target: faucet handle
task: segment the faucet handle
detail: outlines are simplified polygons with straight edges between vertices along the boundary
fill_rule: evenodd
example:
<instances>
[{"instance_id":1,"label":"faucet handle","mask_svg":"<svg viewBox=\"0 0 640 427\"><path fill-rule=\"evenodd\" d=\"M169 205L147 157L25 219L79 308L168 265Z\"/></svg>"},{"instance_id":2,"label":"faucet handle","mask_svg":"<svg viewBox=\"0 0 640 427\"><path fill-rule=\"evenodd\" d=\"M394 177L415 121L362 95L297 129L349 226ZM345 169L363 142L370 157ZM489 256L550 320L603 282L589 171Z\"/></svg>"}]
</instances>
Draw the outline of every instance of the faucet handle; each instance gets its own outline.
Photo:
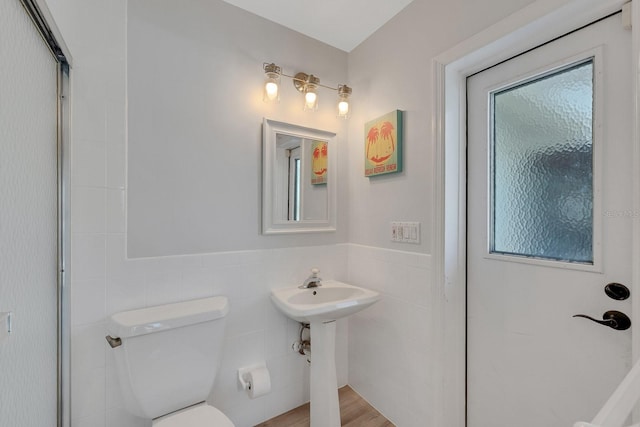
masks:
<instances>
[{"instance_id":1,"label":"faucet handle","mask_svg":"<svg viewBox=\"0 0 640 427\"><path fill-rule=\"evenodd\" d=\"M312 274L305 280L303 284L299 286L299 288L304 289L306 289L310 287L316 287L321 286L321 283L320 283L322 279L318 276L319 271L320 270L316 268L312 268L311 271Z\"/></svg>"}]
</instances>

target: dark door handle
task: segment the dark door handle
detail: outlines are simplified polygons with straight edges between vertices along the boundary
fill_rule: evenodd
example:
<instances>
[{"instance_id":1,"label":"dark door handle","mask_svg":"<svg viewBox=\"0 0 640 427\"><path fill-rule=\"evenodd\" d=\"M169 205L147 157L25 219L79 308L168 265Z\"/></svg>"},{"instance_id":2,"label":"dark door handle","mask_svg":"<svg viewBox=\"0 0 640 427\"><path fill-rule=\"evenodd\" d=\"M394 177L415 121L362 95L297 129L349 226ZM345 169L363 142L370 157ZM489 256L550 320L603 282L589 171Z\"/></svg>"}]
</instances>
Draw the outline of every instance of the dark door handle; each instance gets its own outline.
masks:
<instances>
[{"instance_id":1,"label":"dark door handle","mask_svg":"<svg viewBox=\"0 0 640 427\"><path fill-rule=\"evenodd\" d=\"M629 298L630 294L630 290L624 284L613 282L606 285L604 289L606 295L615 300L625 300Z\"/></svg>"},{"instance_id":2,"label":"dark door handle","mask_svg":"<svg viewBox=\"0 0 640 427\"><path fill-rule=\"evenodd\" d=\"M598 320L591 317L587 315L581 314L577 314L572 317L580 317L588 319L593 321L602 325L608 326L616 330L624 330L629 329L631 325L631 321L627 315L618 311L613 310L603 313L603 320Z\"/></svg>"}]
</instances>

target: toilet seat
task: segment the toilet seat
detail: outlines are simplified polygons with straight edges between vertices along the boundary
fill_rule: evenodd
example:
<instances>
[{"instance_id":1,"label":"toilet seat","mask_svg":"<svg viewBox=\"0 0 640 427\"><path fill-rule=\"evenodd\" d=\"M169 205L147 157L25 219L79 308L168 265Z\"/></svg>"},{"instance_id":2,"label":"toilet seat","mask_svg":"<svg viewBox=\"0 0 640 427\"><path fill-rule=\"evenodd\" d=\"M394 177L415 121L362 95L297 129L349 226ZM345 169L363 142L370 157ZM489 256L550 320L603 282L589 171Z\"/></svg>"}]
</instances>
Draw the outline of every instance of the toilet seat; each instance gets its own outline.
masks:
<instances>
[{"instance_id":1,"label":"toilet seat","mask_svg":"<svg viewBox=\"0 0 640 427\"><path fill-rule=\"evenodd\" d=\"M235 427L229 418L216 408L205 403L200 405L189 408L154 420L152 424L153 427Z\"/></svg>"}]
</instances>

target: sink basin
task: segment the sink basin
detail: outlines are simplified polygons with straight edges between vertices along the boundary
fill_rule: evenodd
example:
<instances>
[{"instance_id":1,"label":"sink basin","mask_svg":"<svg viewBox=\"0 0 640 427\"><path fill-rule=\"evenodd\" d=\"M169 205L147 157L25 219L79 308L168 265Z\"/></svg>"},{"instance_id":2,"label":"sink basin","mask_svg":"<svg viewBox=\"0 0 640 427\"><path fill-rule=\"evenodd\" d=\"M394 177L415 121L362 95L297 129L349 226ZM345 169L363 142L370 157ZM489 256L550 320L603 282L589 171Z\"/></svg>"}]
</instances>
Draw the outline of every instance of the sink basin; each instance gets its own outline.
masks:
<instances>
[{"instance_id":1,"label":"sink basin","mask_svg":"<svg viewBox=\"0 0 640 427\"><path fill-rule=\"evenodd\" d=\"M350 315L370 306L381 298L378 292L332 280L322 281L322 286L315 288L301 289L297 287L273 290L271 294L272 301L285 315L294 320L307 323L318 322L329 322Z\"/></svg>"}]
</instances>

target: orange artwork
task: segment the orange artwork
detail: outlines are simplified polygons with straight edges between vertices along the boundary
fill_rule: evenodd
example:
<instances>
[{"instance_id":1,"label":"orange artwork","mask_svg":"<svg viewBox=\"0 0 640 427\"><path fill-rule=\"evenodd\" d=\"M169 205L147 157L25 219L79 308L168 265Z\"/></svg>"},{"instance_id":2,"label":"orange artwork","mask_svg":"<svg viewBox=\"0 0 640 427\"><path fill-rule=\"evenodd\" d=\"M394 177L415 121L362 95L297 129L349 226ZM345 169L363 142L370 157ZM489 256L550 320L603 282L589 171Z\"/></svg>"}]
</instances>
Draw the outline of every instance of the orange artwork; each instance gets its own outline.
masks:
<instances>
[{"instance_id":1,"label":"orange artwork","mask_svg":"<svg viewBox=\"0 0 640 427\"><path fill-rule=\"evenodd\" d=\"M396 110L365 124L365 176L371 176L389 173L398 172L402 171L402 111Z\"/></svg>"},{"instance_id":2,"label":"orange artwork","mask_svg":"<svg viewBox=\"0 0 640 427\"><path fill-rule=\"evenodd\" d=\"M311 155L312 161L311 167L312 173L311 180L311 184L323 184L327 183L327 164L328 144L324 141L313 141L311 149L312 157Z\"/></svg>"}]
</instances>

